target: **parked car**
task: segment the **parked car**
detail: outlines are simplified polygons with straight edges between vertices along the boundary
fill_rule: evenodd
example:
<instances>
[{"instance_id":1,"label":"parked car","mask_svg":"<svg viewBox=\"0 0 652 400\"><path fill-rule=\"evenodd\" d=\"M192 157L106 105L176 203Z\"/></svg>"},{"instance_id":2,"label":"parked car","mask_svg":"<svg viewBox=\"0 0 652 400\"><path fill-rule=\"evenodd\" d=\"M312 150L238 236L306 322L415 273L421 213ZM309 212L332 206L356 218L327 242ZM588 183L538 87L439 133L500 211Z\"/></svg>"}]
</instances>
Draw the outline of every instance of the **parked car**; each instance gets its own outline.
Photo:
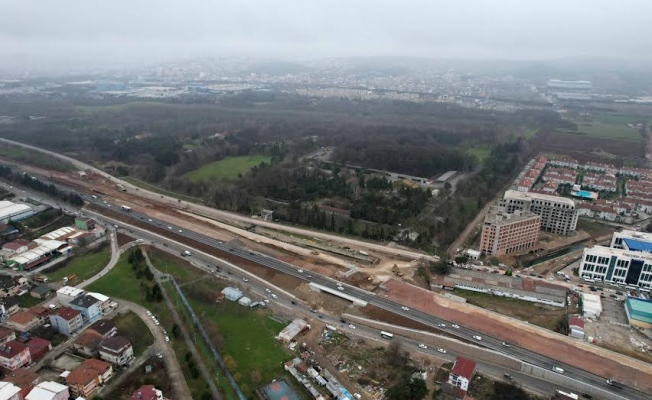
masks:
<instances>
[{"instance_id":1,"label":"parked car","mask_svg":"<svg viewBox=\"0 0 652 400\"><path fill-rule=\"evenodd\" d=\"M474 339L480 341L482 340L482 337L478 335L474 335L473 338Z\"/></svg>"}]
</instances>

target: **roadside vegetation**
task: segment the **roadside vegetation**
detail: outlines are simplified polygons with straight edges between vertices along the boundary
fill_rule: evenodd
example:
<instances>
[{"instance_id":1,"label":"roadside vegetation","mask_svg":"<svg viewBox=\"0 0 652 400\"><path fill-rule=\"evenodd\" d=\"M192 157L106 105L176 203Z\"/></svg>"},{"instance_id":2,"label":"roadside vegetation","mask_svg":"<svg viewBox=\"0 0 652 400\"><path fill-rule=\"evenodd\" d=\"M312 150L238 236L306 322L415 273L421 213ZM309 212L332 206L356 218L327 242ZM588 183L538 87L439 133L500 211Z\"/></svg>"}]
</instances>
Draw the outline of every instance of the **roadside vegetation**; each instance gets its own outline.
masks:
<instances>
[{"instance_id":1,"label":"roadside vegetation","mask_svg":"<svg viewBox=\"0 0 652 400\"><path fill-rule=\"evenodd\" d=\"M149 276L144 270L144 258L139 247L135 248L121 256L120 260L110 272L87 287L86 290L99 292L109 296L133 302L146 308L160 320L160 328L166 330L170 339L170 343L180 364L193 399L205 399L205 393L209 393L207 384L200 375L195 376L184 360L185 355L189 350L181 334L178 325L176 328L171 312L162 300L162 292L153 288L158 287Z\"/></svg>"},{"instance_id":2,"label":"roadside vegetation","mask_svg":"<svg viewBox=\"0 0 652 400\"><path fill-rule=\"evenodd\" d=\"M456 288L453 292L457 295L466 298L469 304L475 305L501 314L510 316L553 331L558 331L564 327L559 324L565 320L565 309L561 307L556 307L510 298L472 291L464 290Z\"/></svg>"},{"instance_id":3,"label":"roadside vegetation","mask_svg":"<svg viewBox=\"0 0 652 400\"><path fill-rule=\"evenodd\" d=\"M154 338L145 322L137 315L132 312L127 312L129 313L119 315L113 319L113 321L118 331L118 335L122 336L128 339L132 345L134 350L134 356L138 357L142 355L146 349L154 343Z\"/></svg>"},{"instance_id":4,"label":"roadside vegetation","mask_svg":"<svg viewBox=\"0 0 652 400\"><path fill-rule=\"evenodd\" d=\"M103 242L101 245L91 248L80 254L76 254L69 259L56 265L45 272L50 281L58 281L68 276L75 275L75 279L68 282L68 285L74 285L85 280L90 278L98 273L107 265L110 259L111 248L109 242Z\"/></svg>"}]
</instances>

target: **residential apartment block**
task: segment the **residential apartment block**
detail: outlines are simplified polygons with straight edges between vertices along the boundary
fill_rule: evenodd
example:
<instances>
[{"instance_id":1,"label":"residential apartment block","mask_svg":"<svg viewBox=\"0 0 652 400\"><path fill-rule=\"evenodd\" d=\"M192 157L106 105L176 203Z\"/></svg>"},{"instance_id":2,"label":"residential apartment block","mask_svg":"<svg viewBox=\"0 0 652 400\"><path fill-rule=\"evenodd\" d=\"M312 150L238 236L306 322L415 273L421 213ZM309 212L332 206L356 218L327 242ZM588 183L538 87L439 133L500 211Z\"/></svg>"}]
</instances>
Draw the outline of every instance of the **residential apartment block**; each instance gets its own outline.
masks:
<instances>
[{"instance_id":1,"label":"residential apartment block","mask_svg":"<svg viewBox=\"0 0 652 400\"><path fill-rule=\"evenodd\" d=\"M590 248L585 248L580 266L579 275L584 278L598 280L617 284L632 285L648 289L652 288L652 234L625 230L621 232L614 232L610 247L600 246L594 246Z\"/></svg>"},{"instance_id":2,"label":"residential apartment block","mask_svg":"<svg viewBox=\"0 0 652 400\"><path fill-rule=\"evenodd\" d=\"M500 207L492 206L486 216L484 222L481 239L480 250L489 256L500 256L529 249L535 245L538 239L538 235L541 225L541 217L529 211L520 210L516 210L512 213L508 213L506 207Z\"/></svg>"},{"instance_id":3,"label":"residential apartment block","mask_svg":"<svg viewBox=\"0 0 652 400\"><path fill-rule=\"evenodd\" d=\"M567 198L531 192L521 192L514 190L507 190L500 205L507 208L507 212L512 213L517 210L528 211L541 216L541 229L545 231L567 236L574 235L578 219L578 213L573 200Z\"/></svg>"}]
</instances>

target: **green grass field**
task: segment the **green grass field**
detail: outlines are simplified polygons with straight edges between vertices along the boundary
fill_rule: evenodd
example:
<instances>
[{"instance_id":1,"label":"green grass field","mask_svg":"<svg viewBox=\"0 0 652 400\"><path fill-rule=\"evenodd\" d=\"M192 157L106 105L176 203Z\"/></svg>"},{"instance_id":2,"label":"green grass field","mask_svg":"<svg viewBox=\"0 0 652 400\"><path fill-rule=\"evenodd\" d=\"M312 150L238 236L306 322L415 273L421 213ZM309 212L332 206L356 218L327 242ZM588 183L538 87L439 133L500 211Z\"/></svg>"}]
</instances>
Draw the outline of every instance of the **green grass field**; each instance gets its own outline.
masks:
<instances>
[{"instance_id":1,"label":"green grass field","mask_svg":"<svg viewBox=\"0 0 652 400\"><path fill-rule=\"evenodd\" d=\"M285 373L281 365L290 358L289 354L274 338L285 326L269 318L266 310L250 310L234 302L224 301L217 304L208 304L190 298L190 302L196 314L213 323L222 338L220 354L225 359L229 357L233 359L234 364L230 371L245 394L253 390L263 382L268 382ZM260 374L260 380L255 382L253 376L255 371ZM184 290L187 294L192 288L187 286Z\"/></svg>"},{"instance_id":2,"label":"green grass field","mask_svg":"<svg viewBox=\"0 0 652 400\"><path fill-rule=\"evenodd\" d=\"M28 293L17 297L19 307L24 308L30 308L37 305L46 300L47 299L38 299L34 297L33 297Z\"/></svg>"},{"instance_id":3,"label":"green grass field","mask_svg":"<svg viewBox=\"0 0 652 400\"><path fill-rule=\"evenodd\" d=\"M99 247L77 256L73 256L64 266L46 274L51 281L57 281L63 279L63 277L74 274L78 277L70 284L74 284L77 282L81 282L93 276L103 269L110 260L110 247L107 242Z\"/></svg>"},{"instance_id":4,"label":"green grass field","mask_svg":"<svg viewBox=\"0 0 652 400\"><path fill-rule=\"evenodd\" d=\"M643 142L644 139L637 129L627 127L624 122L622 123L611 123L598 121L592 122L576 121L577 127L578 125L577 133L599 138L616 139L627 140L639 142Z\"/></svg>"},{"instance_id":5,"label":"green grass field","mask_svg":"<svg viewBox=\"0 0 652 400\"><path fill-rule=\"evenodd\" d=\"M117 316L113 321L118 329L118 335L125 337L130 341L133 347L135 357L139 357L150 345L154 343L154 338L144 321L139 318L135 313L129 311L129 313Z\"/></svg>"},{"instance_id":6,"label":"green grass field","mask_svg":"<svg viewBox=\"0 0 652 400\"><path fill-rule=\"evenodd\" d=\"M228 157L220 161L213 162L198 169L190 172L185 175L190 180L195 182L199 181L218 180L237 180L239 173L243 175L254 166L259 165L261 162L270 163L271 157L264 155L248 155L250 156Z\"/></svg>"},{"instance_id":7,"label":"green grass field","mask_svg":"<svg viewBox=\"0 0 652 400\"><path fill-rule=\"evenodd\" d=\"M481 165L491 152L491 149L487 147L472 147L467 149L468 152L474 155L478 158L478 163Z\"/></svg>"},{"instance_id":8,"label":"green grass field","mask_svg":"<svg viewBox=\"0 0 652 400\"><path fill-rule=\"evenodd\" d=\"M182 284L197 279L207 274L186 262L182 259L157 249L149 249L148 253L150 260L155 267L155 268L164 273L168 273L174 276L178 284Z\"/></svg>"}]
</instances>

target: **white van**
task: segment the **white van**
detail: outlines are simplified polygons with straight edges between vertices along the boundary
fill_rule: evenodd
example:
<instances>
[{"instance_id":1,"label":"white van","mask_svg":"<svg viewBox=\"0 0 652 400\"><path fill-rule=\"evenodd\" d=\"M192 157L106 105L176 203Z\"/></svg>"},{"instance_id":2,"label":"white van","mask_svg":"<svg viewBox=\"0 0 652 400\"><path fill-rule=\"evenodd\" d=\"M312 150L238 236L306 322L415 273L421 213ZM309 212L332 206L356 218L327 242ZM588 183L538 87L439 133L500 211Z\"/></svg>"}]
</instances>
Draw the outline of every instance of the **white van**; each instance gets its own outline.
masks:
<instances>
[{"instance_id":1,"label":"white van","mask_svg":"<svg viewBox=\"0 0 652 400\"><path fill-rule=\"evenodd\" d=\"M551 370L557 373L562 374L564 373L564 370L562 368L554 366Z\"/></svg>"}]
</instances>

